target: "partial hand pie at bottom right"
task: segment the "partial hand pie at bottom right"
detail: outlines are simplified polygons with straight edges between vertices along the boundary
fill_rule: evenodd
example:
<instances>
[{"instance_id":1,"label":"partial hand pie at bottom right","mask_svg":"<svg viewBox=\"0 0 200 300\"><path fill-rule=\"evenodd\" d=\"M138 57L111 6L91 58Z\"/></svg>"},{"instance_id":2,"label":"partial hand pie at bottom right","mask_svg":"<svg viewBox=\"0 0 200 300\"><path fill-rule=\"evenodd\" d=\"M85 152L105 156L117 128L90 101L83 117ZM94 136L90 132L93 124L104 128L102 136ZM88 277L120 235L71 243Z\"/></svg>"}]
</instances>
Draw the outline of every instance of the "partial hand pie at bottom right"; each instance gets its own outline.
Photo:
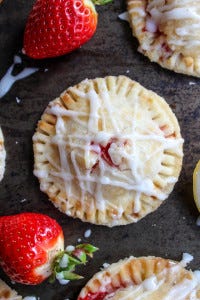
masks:
<instances>
[{"instance_id":1,"label":"partial hand pie at bottom right","mask_svg":"<svg viewBox=\"0 0 200 300\"><path fill-rule=\"evenodd\" d=\"M200 271L195 271L193 272L185 269L186 261L177 262L172 260L149 256L150 257L138 257L140 258L131 257L120 261L111 265L98 273L90 280L82 290L77 300L148 300L170 300L174 299L179 300L191 300L200 299Z\"/></svg>"}]
</instances>

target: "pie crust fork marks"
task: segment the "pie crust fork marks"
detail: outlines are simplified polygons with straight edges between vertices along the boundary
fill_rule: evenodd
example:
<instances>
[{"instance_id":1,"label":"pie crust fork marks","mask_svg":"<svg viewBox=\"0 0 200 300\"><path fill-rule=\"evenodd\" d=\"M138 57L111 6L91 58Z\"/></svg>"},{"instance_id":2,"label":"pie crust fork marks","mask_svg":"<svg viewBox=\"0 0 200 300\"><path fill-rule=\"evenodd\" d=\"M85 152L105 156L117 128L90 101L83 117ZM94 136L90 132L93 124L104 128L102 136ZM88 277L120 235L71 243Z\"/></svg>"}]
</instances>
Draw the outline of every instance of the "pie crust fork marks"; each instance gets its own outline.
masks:
<instances>
[{"instance_id":1,"label":"pie crust fork marks","mask_svg":"<svg viewBox=\"0 0 200 300\"><path fill-rule=\"evenodd\" d=\"M193 300L200 299L200 271L189 271L185 269L183 264L170 260L157 257L138 257L140 258L131 257L113 264L93 276L82 290L77 300L157 300L170 300L174 299L179 300Z\"/></svg>"},{"instance_id":2,"label":"pie crust fork marks","mask_svg":"<svg viewBox=\"0 0 200 300\"><path fill-rule=\"evenodd\" d=\"M34 173L39 179L41 190L47 193L53 203L63 212L74 217L78 217L84 221L111 226L135 222L148 213L156 209L172 190L180 172L182 161L182 148L183 140L180 135L180 130L176 118L165 101L153 92L147 90L137 83L124 76L115 77L111 76L104 78L98 78L94 80L86 80L62 93L60 97L51 102L43 114L33 139L34 143L35 166Z\"/></svg>"}]
</instances>

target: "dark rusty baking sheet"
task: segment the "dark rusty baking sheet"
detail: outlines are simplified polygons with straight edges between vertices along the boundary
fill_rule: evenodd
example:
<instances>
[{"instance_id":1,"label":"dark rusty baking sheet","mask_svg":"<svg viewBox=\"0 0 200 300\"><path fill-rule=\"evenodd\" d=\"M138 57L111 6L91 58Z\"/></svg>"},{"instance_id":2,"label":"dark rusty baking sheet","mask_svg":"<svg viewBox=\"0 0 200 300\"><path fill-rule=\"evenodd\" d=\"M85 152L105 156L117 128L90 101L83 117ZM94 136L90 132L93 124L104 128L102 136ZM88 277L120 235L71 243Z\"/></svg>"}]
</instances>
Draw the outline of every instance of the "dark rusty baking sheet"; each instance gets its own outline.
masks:
<instances>
[{"instance_id":1,"label":"dark rusty baking sheet","mask_svg":"<svg viewBox=\"0 0 200 300\"><path fill-rule=\"evenodd\" d=\"M198 213L193 200L192 189L192 174L195 164L199 160L200 138L200 110L199 106L200 90L200 79L174 73L166 70L154 64L137 52L138 43L132 36L131 31L127 22L119 20L118 15L126 10L126 3L121 0L115 0L112 4L97 8L99 13L99 21L96 33L90 41L79 49L70 54L54 59L36 61L23 57L24 66L38 67L39 71L31 76L16 83L5 97L0 100L0 122L4 134L7 153L5 177L0 184L0 215L5 215L27 211L41 212L49 215L57 220L63 228L66 239L66 244L76 244L80 237L82 241L92 243L101 249L95 254L94 260L90 261L87 266L79 269L79 273L86 277L82 280L73 282L63 287L57 283L50 285L47 281L38 286L25 286L18 284L12 284L7 276L1 271L0 277L24 296L33 295L38 297L42 300L62 300L66 299L75 300L82 287L91 276L99 270L103 263L111 263L128 256L155 255L180 260L183 252L187 252L193 255L194 259L190 265L192 269L200 269L200 229L196 224ZM127 75L165 98L175 113L180 123L182 134L185 140L184 149L184 162L180 178L173 192L157 211L149 215L137 223L120 227L110 228L88 224L68 217L56 210L52 204L48 201L48 197L40 191L38 182L33 173L33 162L32 139L36 124L47 104L69 86L73 85L86 78L92 78L120 74ZM0 79L4 74L13 61L13 56L21 50L25 21L34 1L16 0L4 0L0 7ZM91 234L88 238L84 238L84 232L91 228ZM16 97L21 99L20 103L16 102Z\"/></svg>"}]
</instances>

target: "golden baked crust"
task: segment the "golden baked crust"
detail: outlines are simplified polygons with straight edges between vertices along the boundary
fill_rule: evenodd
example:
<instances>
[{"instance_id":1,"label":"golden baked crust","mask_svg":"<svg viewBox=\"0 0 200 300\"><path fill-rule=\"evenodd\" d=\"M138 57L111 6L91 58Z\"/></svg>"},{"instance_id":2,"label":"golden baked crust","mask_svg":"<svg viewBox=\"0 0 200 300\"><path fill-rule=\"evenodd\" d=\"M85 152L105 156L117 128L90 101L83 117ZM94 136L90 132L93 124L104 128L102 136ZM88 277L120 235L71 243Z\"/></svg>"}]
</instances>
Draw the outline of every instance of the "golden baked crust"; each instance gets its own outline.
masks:
<instances>
[{"instance_id":1,"label":"golden baked crust","mask_svg":"<svg viewBox=\"0 0 200 300\"><path fill-rule=\"evenodd\" d=\"M177 72L200 77L200 28L199 24L200 20L200 0L186 0L127 0L129 19L133 34L138 40L140 45L138 50L148 57L153 62L157 62L163 67Z\"/></svg>"},{"instance_id":2,"label":"golden baked crust","mask_svg":"<svg viewBox=\"0 0 200 300\"><path fill-rule=\"evenodd\" d=\"M136 222L147 214L155 210L169 194L178 178L182 163L182 146L183 142L177 120L167 103L155 93L144 88L136 82L124 76L109 76L105 78L97 78L93 80L85 80L63 92L60 97L49 103L38 124L36 132L33 137L34 155L35 160L34 169L34 174L39 178L41 190L47 194L56 207L68 215L88 222L110 226L121 225Z\"/></svg>"},{"instance_id":3,"label":"golden baked crust","mask_svg":"<svg viewBox=\"0 0 200 300\"><path fill-rule=\"evenodd\" d=\"M2 180L4 175L5 169L5 165L6 153L4 143L4 139L1 128L0 126L0 181Z\"/></svg>"},{"instance_id":4,"label":"golden baked crust","mask_svg":"<svg viewBox=\"0 0 200 300\"><path fill-rule=\"evenodd\" d=\"M198 272L194 272L186 270L181 263L158 257L138 257L140 258L132 257L125 259L111 265L93 276L81 291L77 300L120 300L124 299L129 300L137 299L148 300L166 300L179 299L183 300L196 299L200 299L200 282Z\"/></svg>"},{"instance_id":5,"label":"golden baked crust","mask_svg":"<svg viewBox=\"0 0 200 300\"><path fill-rule=\"evenodd\" d=\"M21 296L17 294L17 292L9 287L5 282L0 279L0 299L3 300L22 300L22 297Z\"/></svg>"}]
</instances>

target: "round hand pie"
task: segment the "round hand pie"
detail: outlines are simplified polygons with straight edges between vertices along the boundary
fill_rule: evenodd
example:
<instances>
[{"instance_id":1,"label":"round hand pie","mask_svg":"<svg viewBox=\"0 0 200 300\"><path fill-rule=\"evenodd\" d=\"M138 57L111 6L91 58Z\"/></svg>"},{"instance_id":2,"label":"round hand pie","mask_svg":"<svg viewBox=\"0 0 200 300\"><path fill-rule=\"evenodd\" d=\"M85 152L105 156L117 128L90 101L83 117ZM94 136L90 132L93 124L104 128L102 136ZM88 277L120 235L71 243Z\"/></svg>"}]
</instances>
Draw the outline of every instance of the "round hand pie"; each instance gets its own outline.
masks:
<instances>
[{"instance_id":1,"label":"round hand pie","mask_svg":"<svg viewBox=\"0 0 200 300\"><path fill-rule=\"evenodd\" d=\"M183 1L179 0L128 0L128 7L129 19L133 34L138 39L140 46L138 50L148 57L151 61L159 63L162 67L170 69L180 73L196 76L200 77L200 1L198 0L194 1L190 0Z\"/></svg>"},{"instance_id":2,"label":"round hand pie","mask_svg":"<svg viewBox=\"0 0 200 300\"><path fill-rule=\"evenodd\" d=\"M110 75L109 77L83 81L79 84L64 91L60 97L49 103L38 124L36 132L33 137L35 162L34 169L34 174L39 178L41 190L47 194L56 207L69 216L77 217L84 221L110 226L121 225L136 222L147 214L155 210L169 194L178 178L182 163L182 146L183 142L177 120L166 102L152 91L148 91L139 84L124 76L115 77Z\"/></svg>"},{"instance_id":3,"label":"round hand pie","mask_svg":"<svg viewBox=\"0 0 200 300\"><path fill-rule=\"evenodd\" d=\"M2 180L4 175L5 169L5 163L6 153L4 145L4 140L3 135L0 127L0 181Z\"/></svg>"},{"instance_id":4,"label":"round hand pie","mask_svg":"<svg viewBox=\"0 0 200 300\"><path fill-rule=\"evenodd\" d=\"M0 279L0 299L3 300L22 300L22 296L18 295L16 291L10 288L5 282Z\"/></svg>"},{"instance_id":5,"label":"round hand pie","mask_svg":"<svg viewBox=\"0 0 200 300\"><path fill-rule=\"evenodd\" d=\"M143 257L137 258L132 257L120 261L111 265L107 268L93 276L93 277L82 290L77 300L147 300L170 300L174 299L181 300L193 300L200 299L200 271L194 271L196 272L189 271L184 268L184 264L170 260L156 257Z\"/></svg>"}]
</instances>

